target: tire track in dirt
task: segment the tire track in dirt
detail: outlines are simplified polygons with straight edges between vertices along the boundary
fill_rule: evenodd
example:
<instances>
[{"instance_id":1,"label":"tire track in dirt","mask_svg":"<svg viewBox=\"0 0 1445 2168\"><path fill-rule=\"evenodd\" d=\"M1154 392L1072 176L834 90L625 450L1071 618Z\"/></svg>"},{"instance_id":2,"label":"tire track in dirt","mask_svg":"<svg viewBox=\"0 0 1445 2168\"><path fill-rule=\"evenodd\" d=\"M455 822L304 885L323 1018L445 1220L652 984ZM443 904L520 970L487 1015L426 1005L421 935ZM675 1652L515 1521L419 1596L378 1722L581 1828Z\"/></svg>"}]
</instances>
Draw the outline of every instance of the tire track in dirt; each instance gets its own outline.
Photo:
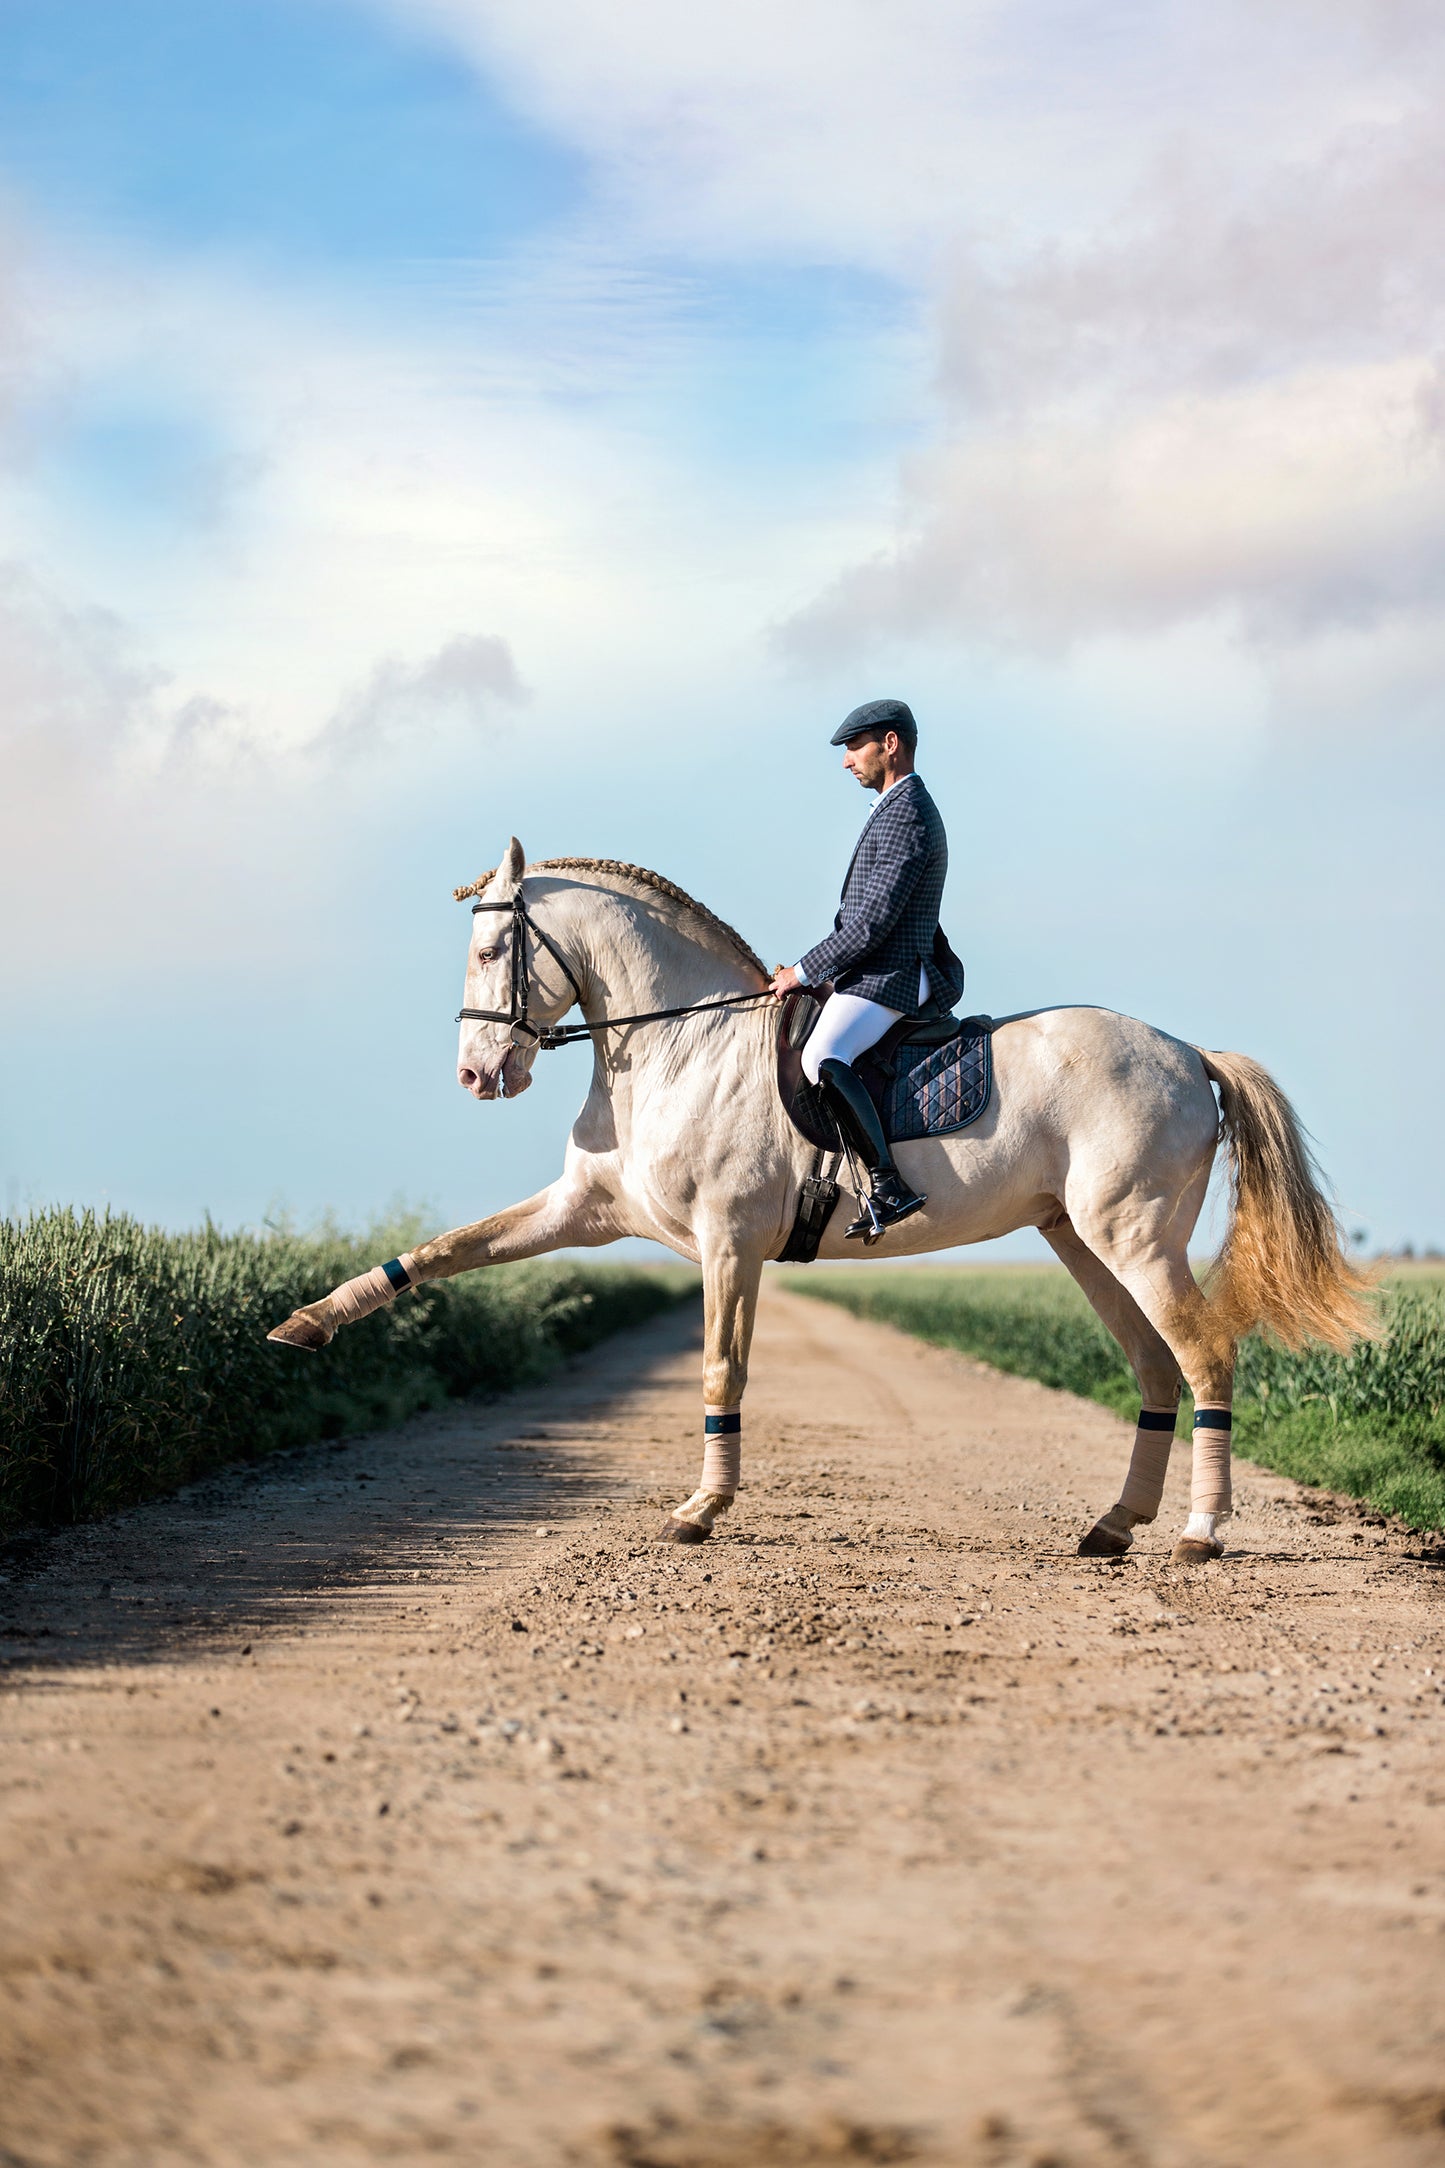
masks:
<instances>
[{"instance_id":1,"label":"tire track in dirt","mask_svg":"<svg viewBox=\"0 0 1445 2168\"><path fill-rule=\"evenodd\" d=\"M728 2168L890 2160L987 2168L1433 2162L1445 2159L1445 2050L1438 2002L1445 1933L1441 1577L1389 1532L1321 1518L1294 1485L1244 1468L1229 1557L1192 1573L1166 1563L1186 1484L1173 1474L1167 1516L1128 1563L1078 1561L1071 1546L1116 1487L1128 1433L1109 1413L770 1287L761 1311L736 1524L696 1552L654 1546L654 1521L694 1477L699 1388L697 1320L674 1314L595 1351L536 1392L230 1476L19 1555L0 1594L0 2158L30 2168L445 2159L531 2168Z\"/></svg>"}]
</instances>

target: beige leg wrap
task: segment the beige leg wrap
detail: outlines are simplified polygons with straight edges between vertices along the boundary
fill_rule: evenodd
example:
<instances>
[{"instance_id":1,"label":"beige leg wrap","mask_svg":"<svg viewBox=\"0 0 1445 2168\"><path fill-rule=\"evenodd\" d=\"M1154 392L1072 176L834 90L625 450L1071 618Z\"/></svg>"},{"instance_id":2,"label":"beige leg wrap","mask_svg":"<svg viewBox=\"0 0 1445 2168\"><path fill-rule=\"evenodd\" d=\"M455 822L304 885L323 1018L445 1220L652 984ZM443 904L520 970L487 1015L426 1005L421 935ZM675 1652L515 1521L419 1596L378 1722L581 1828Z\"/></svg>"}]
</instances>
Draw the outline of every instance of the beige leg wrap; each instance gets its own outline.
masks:
<instances>
[{"instance_id":1,"label":"beige leg wrap","mask_svg":"<svg viewBox=\"0 0 1445 2168\"><path fill-rule=\"evenodd\" d=\"M1127 1476L1118 1503L1142 1521L1151 1521L1157 1516L1167 1473L1177 1413L1177 1408L1143 1407L1140 1412Z\"/></svg>"},{"instance_id":2,"label":"beige leg wrap","mask_svg":"<svg viewBox=\"0 0 1445 2168\"><path fill-rule=\"evenodd\" d=\"M1194 1422L1191 1509L1193 1513L1224 1515L1232 1512L1231 1453L1232 1414L1228 1407L1196 1407Z\"/></svg>"},{"instance_id":3,"label":"beige leg wrap","mask_svg":"<svg viewBox=\"0 0 1445 2168\"><path fill-rule=\"evenodd\" d=\"M681 1506L674 1510L673 1519L692 1521L707 1529L712 1529L718 1516L730 1508L740 1484L741 1438L740 1410L707 1405L705 1409L705 1440L700 1488Z\"/></svg>"},{"instance_id":4,"label":"beige leg wrap","mask_svg":"<svg viewBox=\"0 0 1445 2168\"><path fill-rule=\"evenodd\" d=\"M333 1291L329 1299L334 1306L338 1324L350 1324L393 1302L398 1294L416 1282L415 1260L410 1252L388 1264L374 1267L367 1273L352 1279Z\"/></svg>"},{"instance_id":5,"label":"beige leg wrap","mask_svg":"<svg viewBox=\"0 0 1445 2168\"><path fill-rule=\"evenodd\" d=\"M741 1419L739 1410L705 1406L705 1437L701 1486L707 1492L735 1493L740 1486L741 1442Z\"/></svg>"}]
</instances>

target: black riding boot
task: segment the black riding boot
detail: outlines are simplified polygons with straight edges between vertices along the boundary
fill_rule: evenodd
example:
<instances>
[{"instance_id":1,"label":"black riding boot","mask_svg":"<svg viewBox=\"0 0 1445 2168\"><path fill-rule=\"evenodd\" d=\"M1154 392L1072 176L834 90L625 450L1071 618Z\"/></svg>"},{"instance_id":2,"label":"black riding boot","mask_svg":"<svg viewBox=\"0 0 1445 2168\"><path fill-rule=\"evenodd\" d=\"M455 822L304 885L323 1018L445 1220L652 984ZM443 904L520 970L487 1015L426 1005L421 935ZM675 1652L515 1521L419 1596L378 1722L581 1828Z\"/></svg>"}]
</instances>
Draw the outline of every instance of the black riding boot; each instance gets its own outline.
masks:
<instances>
[{"instance_id":1,"label":"black riding boot","mask_svg":"<svg viewBox=\"0 0 1445 2168\"><path fill-rule=\"evenodd\" d=\"M901 1177L888 1150L877 1111L864 1084L849 1065L832 1057L819 1064L819 1083L845 1139L870 1174L870 1196L861 1215L846 1229L846 1238L860 1238L870 1246L887 1227L917 1212L926 1202L926 1197L913 1192Z\"/></svg>"}]
</instances>

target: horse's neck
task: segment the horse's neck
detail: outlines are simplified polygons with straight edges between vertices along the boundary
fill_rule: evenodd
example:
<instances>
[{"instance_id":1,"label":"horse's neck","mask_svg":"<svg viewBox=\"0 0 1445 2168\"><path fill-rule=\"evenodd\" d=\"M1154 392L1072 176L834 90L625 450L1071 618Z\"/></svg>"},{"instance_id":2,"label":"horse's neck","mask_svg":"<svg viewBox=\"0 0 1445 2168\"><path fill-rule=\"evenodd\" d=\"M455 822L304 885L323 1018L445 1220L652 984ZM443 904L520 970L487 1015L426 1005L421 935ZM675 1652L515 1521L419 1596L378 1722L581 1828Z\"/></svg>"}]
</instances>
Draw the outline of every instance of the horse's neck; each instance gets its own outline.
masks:
<instances>
[{"instance_id":1,"label":"horse's neck","mask_svg":"<svg viewBox=\"0 0 1445 2168\"><path fill-rule=\"evenodd\" d=\"M684 921L674 922L633 897L579 886L569 896L564 909L568 952L578 959L588 1021L686 1004L727 993L752 990L758 981L741 957L725 956L696 937Z\"/></svg>"},{"instance_id":2,"label":"horse's neck","mask_svg":"<svg viewBox=\"0 0 1445 2168\"><path fill-rule=\"evenodd\" d=\"M623 1186L635 1175L653 1201L670 1199L662 1221L640 1221L637 1232L691 1225L693 1174L679 1162L678 1123L720 1124L729 1111L735 1129L739 1105L768 1108L766 1092L739 1090L739 1076L767 1078L770 1021L751 1008L713 1010L683 1021L596 1033L593 1083L572 1134L578 1150L613 1155ZM694 1006L729 994L761 992L762 975L729 945L710 946L690 920L624 894L579 890L568 901L566 927L569 960L576 961L588 1021Z\"/></svg>"}]
</instances>

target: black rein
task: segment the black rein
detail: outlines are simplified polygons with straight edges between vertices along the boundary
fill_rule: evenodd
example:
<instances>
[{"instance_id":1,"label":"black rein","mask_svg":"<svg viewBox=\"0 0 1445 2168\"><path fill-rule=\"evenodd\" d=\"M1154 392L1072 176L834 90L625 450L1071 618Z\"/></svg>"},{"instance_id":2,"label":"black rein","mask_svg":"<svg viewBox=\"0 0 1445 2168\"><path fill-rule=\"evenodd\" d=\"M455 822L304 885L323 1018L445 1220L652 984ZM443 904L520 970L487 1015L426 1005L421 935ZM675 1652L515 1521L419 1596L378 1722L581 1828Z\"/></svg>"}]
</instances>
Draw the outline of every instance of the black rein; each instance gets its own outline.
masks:
<instances>
[{"instance_id":1,"label":"black rein","mask_svg":"<svg viewBox=\"0 0 1445 2168\"><path fill-rule=\"evenodd\" d=\"M595 1032L676 1019L706 1011L750 1005L773 997L768 989L626 1016L605 1018L572 1026L533 1024L527 1013L528 973L525 940L528 929L560 966L580 1007L583 999L574 973L557 945L529 913L520 888L512 898L496 902L474 902L473 915L483 911L511 911L513 915L509 1013L495 1012L463 1007L455 1020L486 1021L510 1025L514 1044L521 1044L515 1035L522 1031L534 1039L538 1048L547 1050L590 1038Z\"/></svg>"}]
</instances>

